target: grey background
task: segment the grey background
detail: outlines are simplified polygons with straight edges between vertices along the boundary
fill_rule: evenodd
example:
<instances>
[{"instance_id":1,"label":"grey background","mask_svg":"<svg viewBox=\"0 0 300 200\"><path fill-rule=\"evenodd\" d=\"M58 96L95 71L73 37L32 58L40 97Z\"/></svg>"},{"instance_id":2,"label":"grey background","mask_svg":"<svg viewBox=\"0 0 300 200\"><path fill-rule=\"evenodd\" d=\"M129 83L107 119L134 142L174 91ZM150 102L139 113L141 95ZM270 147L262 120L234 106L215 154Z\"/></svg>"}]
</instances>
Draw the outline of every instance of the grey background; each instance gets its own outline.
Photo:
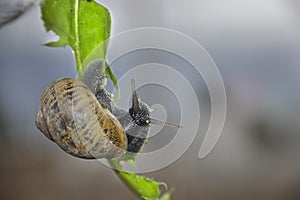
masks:
<instances>
[{"instance_id":1,"label":"grey background","mask_svg":"<svg viewBox=\"0 0 300 200\"><path fill-rule=\"evenodd\" d=\"M190 0L186 1L168 0L113 0L105 0L100 2L108 7L112 15L112 35L133 28L149 26L155 26L174 29L183 32L202 44L215 61L223 76L227 92L228 104L228 114L223 133L216 147L206 159L199 160L197 156L200 144L207 126L210 102L206 88L201 78L191 76L190 80L198 95L202 115L198 137L189 150L174 164L164 169L145 175L168 183L170 188L174 188L173 199L241 199L288 200L299 199L300 174L299 145L300 147L299 122L300 96L298 88L300 83L299 52L300 39L299 2L294 0L254 0L250 1L226 0ZM15 22L0 28L0 133L0 177L0 199L133 199L134 197L109 169L95 161L87 161L74 158L66 154L35 129L34 118L40 95L44 88L55 79L61 77L76 77L74 58L70 48L50 48L40 45L55 38L54 33L47 34L43 27L38 6L36 6ZM112 67L119 78L137 60L145 61L145 56L164 61L175 66L174 57L154 51L141 51L120 59ZM156 149L173 138L160 133L159 136L150 140L145 150ZM140 92L146 101L151 102L158 101L167 102L169 96L164 97L156 96L152 89L141 88ZM178 110L168 108L168 119L173 122L178 121ZM184 75L189 76L191 68L187 65L182 65ZM164 127L163 132L173 131ZM121 70L120 63L125 66Z\"/></svg>"}]
</instances>

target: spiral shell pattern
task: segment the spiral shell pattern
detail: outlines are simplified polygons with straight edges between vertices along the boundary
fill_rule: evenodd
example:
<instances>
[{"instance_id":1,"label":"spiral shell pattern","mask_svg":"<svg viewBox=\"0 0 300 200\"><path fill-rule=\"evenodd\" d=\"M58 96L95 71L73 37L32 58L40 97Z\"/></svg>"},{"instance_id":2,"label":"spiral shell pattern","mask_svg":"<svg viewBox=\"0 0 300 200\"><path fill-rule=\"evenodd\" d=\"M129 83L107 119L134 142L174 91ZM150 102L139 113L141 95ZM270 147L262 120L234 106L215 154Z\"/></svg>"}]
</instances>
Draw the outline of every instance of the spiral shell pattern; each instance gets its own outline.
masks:
<instances>
[{"instance_id":1,"label":"spiral shell pattern","mask_svg":"<svg viewBox=\"0 0 300 200\"><path fill-rule=\"evenodd\" d=\"M109 110L100 105L95 96L83 82L72 78L65 78L54 81L46 88L41 97L40 104L37 113L35 122L38 129L45 134L48 138L56 143L66 152L74 156L87 159L100 158L115 158L120 156L127 148L127 137L121 124Z\"/></svg>"}]
</instances>

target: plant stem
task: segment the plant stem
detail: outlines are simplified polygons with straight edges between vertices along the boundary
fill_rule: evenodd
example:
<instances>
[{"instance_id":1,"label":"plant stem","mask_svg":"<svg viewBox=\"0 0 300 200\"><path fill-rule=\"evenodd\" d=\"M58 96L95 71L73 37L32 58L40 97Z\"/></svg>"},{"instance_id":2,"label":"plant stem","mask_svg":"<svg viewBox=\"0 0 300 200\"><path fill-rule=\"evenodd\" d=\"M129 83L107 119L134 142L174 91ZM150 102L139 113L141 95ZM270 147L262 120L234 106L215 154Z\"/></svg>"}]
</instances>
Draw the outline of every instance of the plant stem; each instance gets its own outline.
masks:
<instances>
[{"instance_id":1,"label":"plant stem","mask_svg":"<svg viewBox=\"0 0 300 200\"><path fill-rule=\"evenodd\" d=\"M80 47L79 32L79 15L78 17L79 9L79 0L76 0L75 3L74 21L74 25L75 37L74 51L76 62L77 70L78 74L78 78L81 79L82 73L82 67L80 51Z\"/></svg>"},{"instance_id":2,"label":"plant stem","mask_svg":"<svg viewBox=\"0 0 300 200\"><path fill-rule=\"evenodd\" d=\"M140 195L138 191L133 187L131 185L125 178L123 174L122 173L121 174L122 170L118 164L116 163L117 161L113 162L115 161L108 160L109 164L112 168L115 173L118 177L129 190L133 192L133 193L139 200L143 200Z\"/></svg>"}]
</instances>

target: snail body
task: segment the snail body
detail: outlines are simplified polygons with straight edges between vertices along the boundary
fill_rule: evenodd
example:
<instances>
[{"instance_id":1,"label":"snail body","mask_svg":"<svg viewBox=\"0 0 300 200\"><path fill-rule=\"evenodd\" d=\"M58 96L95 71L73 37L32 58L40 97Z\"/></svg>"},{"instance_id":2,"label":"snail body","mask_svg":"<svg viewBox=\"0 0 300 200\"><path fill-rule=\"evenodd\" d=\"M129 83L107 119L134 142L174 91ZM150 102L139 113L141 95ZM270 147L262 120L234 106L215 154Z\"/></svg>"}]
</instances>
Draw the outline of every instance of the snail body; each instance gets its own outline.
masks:
<instances>
[{"instance_id":1,"label":"snail body","mask_svg":"<svg viewBox=\"0 0 300 200\"><path fill-rule=\"evenodd\" d=\"M138 95L134 92L132 95L132 104L131 108L127 111L115 104L111 94L103 88L96 91L95 95L97 99L101 104L105 104L112 114L116 117L123 127L125 131L128 142L128 146L127 151L132 153L136 153L140 152L150 131L150 125L151 121L150 116L150 107L146 103L142 102Z\"/></svg>"},{"instance_id":2,"label":"snail body","mask_svg":"<svg viewBox=\"0 0 300 200\"><path fill-rule=\"evenodd\" d=\"M128 144L127 152L134 153L140 152L147 138L150 131L150 125L153 119L150 118L150 107L145 103L141 99L138 95L136 91L134 80L132 80L132 104L128 111L124 109L115 104L112 96L105 88L107 81L104 75L106 62L101 59L94 59L85 70L82 80L90 89L94 94L101 105L106 105L107 109L116 117L123 127L127 136Z\"/></svg>"},{"instance_id":3,"label":"snail body","mask_svg":"<svg viewBox=\"0 0 300 200\"><path fill-rule=\"evenodd\" d=\"M111 112L118 120L124 128L127 138L128 142L128 146L127 151L132 153L136 153L140 152L150 131L150 125L151 121L149 113L150 113L150 107L145 103L141 101L137 94L133 94L132 97L133 100L132 107L127 111L121 108L114 103L110 93L104 89L97 91L95 95L99 102L104 102L107 107Z\"/></svg>"},{"instance_id":4,"label":"snail body","mask_svg":"<svg viewBox=\"0 0 300 200\"><path fill-rule=\"evenodd\" d=\"M110 159L119 157L125 152L136 153L140 152L145 142L150 131L150 124L168 125L173 127L180 128L180 126L150 118L150 107L140 99L135 89L135 83L132 78L132 106L127 111L116 105L113 101L112 95L105 89L106 79L104 75L106 62L100 59L96 59L90 63L83 74L82 81L72 78L64 78L56 80L47 87L42 94L39 107L36 116L35 126L48 138L54 142L66 152L74 156L85 159L102 158Z\"/></svg>"},{"instance_id":5,"label":"snail body","mask_svg":"<svg viewBox=\"0 0 300 200\"><path fill-rule=\"evenodd\" d=\"M47 87L42 94L39 107L36 116L36 127L66 152L74 156L85 159L102 158L115 158L121 156L125 151L133 153L139 152L143 146L150 130L150 109L148 105L141 101L133 87L132 102L132 107L127 111L116 105L113 101L112 95L104 88L106 84L106 78L103 74L104 70L104 63L101 59L95 62L92 62L86 70L81 81L71 78L64 78L56 80Z\"/></svg>"},{"instance_id":6,"label":"snail body","mask_svg":"<svg viewBox=\"0 0 300 200\"><path fill-rule=\"evenodd\" d=\"M51 140L57 144L66 152L74 156L87 159L98 158L114 158L120 156L127 148L127 138L123 127L113 114L106 108L103 108L89 88L81 81L71 78L64 78L55 81L48 86L43 93L41 98L40 105L37 112L36 119L36 127L42 132Z\"/></svg>"}]
</instances>

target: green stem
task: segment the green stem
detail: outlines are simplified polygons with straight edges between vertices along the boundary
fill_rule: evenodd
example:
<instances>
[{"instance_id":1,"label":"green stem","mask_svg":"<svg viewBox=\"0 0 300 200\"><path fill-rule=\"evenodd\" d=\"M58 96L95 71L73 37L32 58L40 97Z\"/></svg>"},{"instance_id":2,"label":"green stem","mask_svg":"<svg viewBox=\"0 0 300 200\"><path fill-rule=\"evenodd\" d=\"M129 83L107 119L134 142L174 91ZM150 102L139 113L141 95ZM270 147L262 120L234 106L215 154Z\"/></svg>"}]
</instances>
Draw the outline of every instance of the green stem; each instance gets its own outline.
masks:
<instances>
[{"instance_id":1,"label":"green stem","mask_svg":"<svg viewBox=\"0 0 300 200\"><path fill-rule=\"evenodd\" d=\"M132 185L127 180L123 173L122 174L123 170L119 167L121 166L117 163L119 161L116 161L108 160L109 164L112 168L115 173L118 177L130 191L132 191L135 196L140 200L143 200L143 197L142 199L139 193L136 189L137 188L132 187Z\"/></svg>"},{"instance_id":2,"label":"green stem","mask_svg":"<svg viewBox=\"0 0 300 200\"><path fill-rule=\"evenodd\" d=\"M77 70L78 74L78 78L81 79L82 73L82 65L80 57L81 57L80 52L80 48L79 31L79 15L78 17L79 9L79 0L76 0L75 3L74 21L75 37L74 51L76 62Z\"/></svg>"}]
</instances>

